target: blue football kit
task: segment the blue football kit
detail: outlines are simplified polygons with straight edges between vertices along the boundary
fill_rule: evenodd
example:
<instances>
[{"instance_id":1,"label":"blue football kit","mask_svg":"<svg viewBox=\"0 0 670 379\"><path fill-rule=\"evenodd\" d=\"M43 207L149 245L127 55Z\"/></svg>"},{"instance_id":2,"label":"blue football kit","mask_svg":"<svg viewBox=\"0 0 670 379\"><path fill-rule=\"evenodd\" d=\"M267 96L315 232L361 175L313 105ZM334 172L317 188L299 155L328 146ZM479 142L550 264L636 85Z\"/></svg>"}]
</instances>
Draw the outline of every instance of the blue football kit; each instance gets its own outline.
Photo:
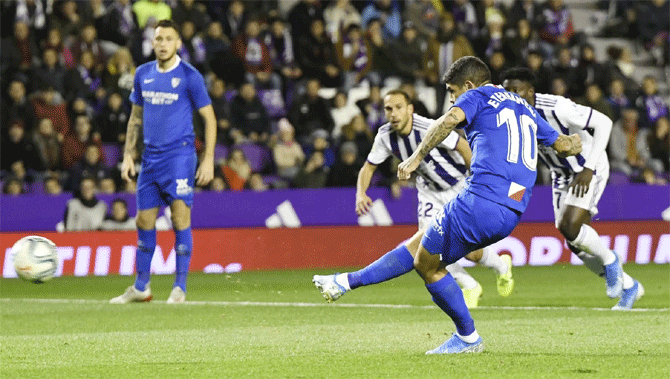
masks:
<instances>
[{"instance_id":1,"label":"blue football kit","mask_svg":"<svg viewBox=\"0 0 670 379\"><path fill-rule=\"evenodd\" d=\"M470 252L492 244L508 236L517 224L528 204L537 175L536 168L538 152L537 141L550 147L559 135L527 102L517 95L494 85L486 85L468 91L457 99L454 106L462 109L467 120L462 125L472 150L471 175L463 191L443 208L433 220L422 240L423 247L432 254L440 254L442 261L448 264L454 263Z\"/></svg>"},{"instance_id":2,"label":"blue football kit","mask_svg":"<svg viewBox=\"0 0 670 379\"><path fill-rule=\"evenodd\" d=\"M193 112L211 103L202 75L192 66L177 57L175 65L163 72L159 71L157 63L153 61L139 66L136 71L133 90L129 96L132 103L143 107L143 123L144 149L137 187L137 208L143 210L168 205L177 199L183 200L190 208L193 202L193 191L197 160L194 141L195 137L192 120Z\"/></svg>"}]
</instances>

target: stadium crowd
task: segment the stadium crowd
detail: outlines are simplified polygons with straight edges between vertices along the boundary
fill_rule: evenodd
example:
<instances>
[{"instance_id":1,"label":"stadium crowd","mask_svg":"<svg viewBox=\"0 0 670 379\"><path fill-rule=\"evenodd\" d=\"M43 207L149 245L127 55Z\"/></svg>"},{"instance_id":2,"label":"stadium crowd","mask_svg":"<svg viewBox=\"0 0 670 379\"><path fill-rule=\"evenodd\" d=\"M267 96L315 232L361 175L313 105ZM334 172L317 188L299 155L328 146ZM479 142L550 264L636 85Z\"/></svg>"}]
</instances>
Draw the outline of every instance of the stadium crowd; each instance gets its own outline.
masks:
<instances>
[{"instance_id":1,"label":"stadium crowd","mask_svg":"<svg viewBox=\"0 0 670 379\"><path fill-rule=\"evenodd\" d=\"M355 186L357 174L371 148L376 129L385 122L382 101L386 90L400 87L411 96L417 114L436 118L445 107L446 90L439 80L452 62L465 55L476 55L489 64L495 85L502 70L515 66L527 66L537 75L537 92L563 95L606 114L615 122L608 148L612 168L627 180L661 185L670 179L670 126L667 103L654 76L635 81L633 53L624 46L610 45L606 61L598 61L587 36L573 27L570 9L560 0L481 0L413 0L329 1L299 0L283 13L278 0L216 1L172 0L18 0L1 2L1 48L2 128L1 161L3 194L8 195L31 193L93 192L107 193L134 192L134 184L121 181L119 167L129 113L129 96L136 67L154 58L151 43L156 21L170 18L179 24L183 43L178 55L205 75L218 126L215 179L200 191L256 190ZM613 14L602 32L637 41L649 52L655 66L668 66L668 0L635 1L609 0L598 3ZM392 162L387 163L373 183L398 189ZM194 118L198 150L202 149L203 123L196 114Z\"/></svg>"}]
</instances>

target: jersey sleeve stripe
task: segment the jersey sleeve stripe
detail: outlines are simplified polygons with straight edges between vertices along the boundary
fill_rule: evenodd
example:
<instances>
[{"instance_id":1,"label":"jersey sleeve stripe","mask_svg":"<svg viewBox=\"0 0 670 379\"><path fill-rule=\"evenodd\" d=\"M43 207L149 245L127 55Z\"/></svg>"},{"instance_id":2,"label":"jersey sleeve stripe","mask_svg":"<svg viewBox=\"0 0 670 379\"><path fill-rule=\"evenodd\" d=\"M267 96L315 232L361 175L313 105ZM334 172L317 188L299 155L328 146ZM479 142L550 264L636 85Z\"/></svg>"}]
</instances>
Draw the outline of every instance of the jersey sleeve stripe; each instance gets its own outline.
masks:
<instances>
[{"instance_id":1,"label":"jersey sleeve stripe","mask_svg":"<svg viewBox=\"0 0 670 379\"><path fill-rule=\"evenodd\" d=\"M590 121L591 118L593 113L593 107L592 109L591 107L590 112L585 125L583 128L584 129L588 128Z\"/></svg>"},{"instance_id":2,"label":"jersey sleeve stripe","mask_svg":"<svg viewBox=\"0 0 670 379\"><path fill-rule=\"evenodd\" d=\"M553 117L556 121L558 125L563 133L563 134L567 135L569 134L569 130L561 123L555 111L552 110L551 113Z\"/></svg>"}]
</instances>

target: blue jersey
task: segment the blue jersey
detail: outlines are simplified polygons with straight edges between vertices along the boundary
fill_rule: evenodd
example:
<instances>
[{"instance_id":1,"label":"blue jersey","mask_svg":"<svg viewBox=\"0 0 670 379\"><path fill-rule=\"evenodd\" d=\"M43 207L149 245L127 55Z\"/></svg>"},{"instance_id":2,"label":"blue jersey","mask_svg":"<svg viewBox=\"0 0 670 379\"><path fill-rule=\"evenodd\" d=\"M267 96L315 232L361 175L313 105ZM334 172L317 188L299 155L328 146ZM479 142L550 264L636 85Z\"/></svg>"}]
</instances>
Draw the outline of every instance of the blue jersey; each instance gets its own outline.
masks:
<instances>
[{"instance_id":1,"label":"blue jersey","mask_svg":"<svg viewBox=\"0 0 670 379\"><path fill-rule=\"evenodd\" d=\"M558 133L524 100L516 94L505 91L501 86L487 85L465 92L453 105L462 109L465 114L467 124L463 126L472 151L471 173L467 189L473 193L520 212L526 209L537 174L536 168L538 152L537 141L548 146L552 145L558 137Z\"/></svg>"},{"instance_id":2,"label":"blue jersey","mask_svg":"<svg viewBox=\"0 0 670 379\"><path fill-rule=\"evenodd\" d=\"M135 74L133 90L130 95L131 102L143 108L143 131L145 151L151 153L160 153L184 146L194 146L195 137L192 122L193 112L211 103L202 75L191 65L182 61L177 55L177 60L174 66L164 72L160 72L156 61L146 63L138 67Z\"/></svg>"}]
</instances>

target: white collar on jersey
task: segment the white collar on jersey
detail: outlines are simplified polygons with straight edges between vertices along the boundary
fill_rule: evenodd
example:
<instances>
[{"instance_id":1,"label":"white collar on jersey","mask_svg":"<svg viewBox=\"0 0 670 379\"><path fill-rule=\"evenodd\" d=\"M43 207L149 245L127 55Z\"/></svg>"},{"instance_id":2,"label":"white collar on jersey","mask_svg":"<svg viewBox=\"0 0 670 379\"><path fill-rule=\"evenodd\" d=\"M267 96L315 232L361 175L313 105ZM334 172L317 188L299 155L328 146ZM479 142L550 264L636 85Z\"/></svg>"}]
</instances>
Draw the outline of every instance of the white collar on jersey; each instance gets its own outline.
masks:
<instances>
[{"instance_id":1,"label":"white collar on jersey","mask_svg":"<svg viewBox=\"0 0 670 379\"><path fill-rule=\"evenodd\" d=\"M161 71L157 61L156 62L157 69L159 73L165 73L169 72L173 70L180 64L181 60L182 59L178 56L180 55L175 55L176 57L175 63L169 68L164 71Z\"/></svg>"}]
</instances>

